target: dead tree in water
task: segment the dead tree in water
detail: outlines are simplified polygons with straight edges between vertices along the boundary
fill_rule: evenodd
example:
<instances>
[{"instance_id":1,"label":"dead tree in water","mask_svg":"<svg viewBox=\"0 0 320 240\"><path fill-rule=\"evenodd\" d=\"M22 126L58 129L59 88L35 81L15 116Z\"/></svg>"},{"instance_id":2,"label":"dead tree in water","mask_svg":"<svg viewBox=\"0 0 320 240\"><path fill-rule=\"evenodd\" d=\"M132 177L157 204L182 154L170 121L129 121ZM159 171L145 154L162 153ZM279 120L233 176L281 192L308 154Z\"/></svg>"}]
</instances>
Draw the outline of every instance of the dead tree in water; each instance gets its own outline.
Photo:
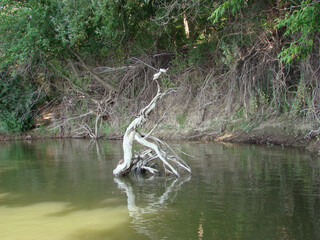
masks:
<instances>
[{"instance_id":1,"label":"dead tree in water","mask_svg":"<svg viewBox=\"0 0 320 240\"><path fill-rule=\"evenodd\" d=\"M155 137L151 136L152 130L147 134L138 131L138 128L143 126L146 122L151 112L155 107L160 98L168 94L168 90L162 93L160 87L157 81L161 74L167 71L161 68L158 73L154 74L153 79L157 84L158 90L156 95L146 107L141 110L137 118L133 120L126 130L123 140L123 144L124 158L119 163L117 167L113 170L113 174L117 176L127 174L132 170L139 173L147 171L153 174L160 174L159 170L155 169L154 159L160 159L163 164L164 170L166 174L172 174L178 177L180 176L180 170L185 170L189 173L191 173L191 169L173 150L169 145ZM147 148L147 149L139 153L134 153L132 148L134 140ZM167 151L171 152L170 156Z\"/></svg>"}]
</instances>

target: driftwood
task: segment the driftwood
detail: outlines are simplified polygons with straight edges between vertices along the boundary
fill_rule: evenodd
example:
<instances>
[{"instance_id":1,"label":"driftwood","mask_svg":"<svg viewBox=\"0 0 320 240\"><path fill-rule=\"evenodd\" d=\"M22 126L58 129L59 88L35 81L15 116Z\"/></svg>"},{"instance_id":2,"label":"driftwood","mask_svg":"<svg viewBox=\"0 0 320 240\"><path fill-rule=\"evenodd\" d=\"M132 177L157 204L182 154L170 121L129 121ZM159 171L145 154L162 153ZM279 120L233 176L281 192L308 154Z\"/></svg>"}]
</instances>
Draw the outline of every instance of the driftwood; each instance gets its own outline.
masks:
<instances>
[{"instance_id":1,"label":"driftwood","mask_svg":"<svg viewBox=\"0 0 320 240\"><path fill-rule=\"evenodd\" d=\"M152 174L160 174L159 170L155 169L154 161L159 158L162 163L166 174L172 174L178 177L181 176L179 172L184 171L191 173L191 169L173 150L168 144L155 137L151 136L153 129L147 134L138 131L138 128L143 126L147 122L149 114L155 107L157 103L163 96L167 95L170 91L161 92L160 87L157 81L161 74L166 72L165 68L160 70L158 73L154 74L153 79L157 84L158 90L156 95L146 107L141 110L137 118L133 120L126 130L123 140L123 144L124 158L119 163L117 167L113 170L113 174L116 176L128 174L131 170L139 173L148 171ZM132 150L134 140L147 148L147 149L139 153L133 153L133 148ZM167 153L171 153L171 155Z\"/></svg>"}]
</instances>

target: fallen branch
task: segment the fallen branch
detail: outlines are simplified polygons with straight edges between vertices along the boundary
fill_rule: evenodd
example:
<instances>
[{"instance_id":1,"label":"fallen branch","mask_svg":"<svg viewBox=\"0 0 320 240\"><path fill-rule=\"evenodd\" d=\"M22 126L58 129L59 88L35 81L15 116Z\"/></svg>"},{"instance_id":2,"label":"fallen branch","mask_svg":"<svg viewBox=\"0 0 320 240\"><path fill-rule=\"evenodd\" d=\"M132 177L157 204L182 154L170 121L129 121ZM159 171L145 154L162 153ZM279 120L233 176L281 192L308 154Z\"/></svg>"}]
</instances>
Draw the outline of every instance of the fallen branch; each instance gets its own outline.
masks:
<instances>
[{"instance_id":1,"label":"fallen branch","mask_svg":"<svg viewBox=\"0 0 320 240\"><path fill-rule=\"evenodd\" d=\"M164 96L168 94L168 91L161 93L159 84L156 79L160 78L161 74L167 71L161 68L158 73L154 74L153 79L157 84L158 90L156 95L146 107L141 110L137 118L133 120L126 130L123 140L124 159L120 161L117 167L113 170L113 174L117 176L127 174L132 170L139 173L147 171L153 174L159 174L159 171L154 168L153 160L159 159L162 163L166 174L172 174L178 177L181 176L179 172L184 170L191 174L191 169L169 146L169 145L154 137L150 136L152 131L148 134L144 134L138 131L137 129L145 124L151 111L154 109L158 101ZM133 154L133 150L132 148L134 140L147 148L147 150L141 153L137 153ZM165 151L168 150L174 154L172 156Z\"/></svg>"}]
</instances>

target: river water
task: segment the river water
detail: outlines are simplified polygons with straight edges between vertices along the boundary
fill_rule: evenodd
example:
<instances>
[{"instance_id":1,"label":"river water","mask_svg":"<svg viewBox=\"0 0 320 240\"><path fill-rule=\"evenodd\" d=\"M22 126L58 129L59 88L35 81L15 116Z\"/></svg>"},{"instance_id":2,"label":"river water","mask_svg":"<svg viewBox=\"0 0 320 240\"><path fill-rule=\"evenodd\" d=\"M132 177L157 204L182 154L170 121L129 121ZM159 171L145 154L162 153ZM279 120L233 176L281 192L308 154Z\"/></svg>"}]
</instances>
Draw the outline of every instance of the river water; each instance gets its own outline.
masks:
<instances>
[{"instance_id":1,"label":"river water","mask_svg":"<svg viewBox=\"0 0 320 240\"><path fill-rule=\"evenodd\" d=\"M184 158L192 169L193 173L191 177L186 176L178 179L161 177L153 178L144 178L134 175L124 178L113 178L112 171L122 157L121 142L76 140L63 140L59 141L0 142L0 240L41 240L124 239L271 239L320 239L320 159L299 149L248 145L205 143L170 143L179 149L195 156Z\"/></svg>"}]
</instances>

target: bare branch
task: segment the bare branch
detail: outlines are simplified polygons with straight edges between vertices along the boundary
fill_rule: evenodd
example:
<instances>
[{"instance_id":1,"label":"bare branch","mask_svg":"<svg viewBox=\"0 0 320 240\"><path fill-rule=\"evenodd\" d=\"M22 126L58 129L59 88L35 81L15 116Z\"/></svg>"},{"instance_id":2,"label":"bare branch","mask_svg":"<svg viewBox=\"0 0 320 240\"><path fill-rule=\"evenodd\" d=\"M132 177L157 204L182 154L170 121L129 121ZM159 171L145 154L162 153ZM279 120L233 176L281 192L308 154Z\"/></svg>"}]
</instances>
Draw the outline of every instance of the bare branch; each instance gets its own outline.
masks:
<instances>
[{"instance_id":1,"label":"bare branch","mask_svg":"<svg viewBox=\"0 0 320 240\"><path fill-rule=\"evenodd\" d=\"M143 137L137 129L137 128L143 126L147 120L148 116L155 107L160 98L168 93L167 92L161 93L159 84L156 80L161 76L161 74L166 72L168 70L162 69L158 73L154 74L153 79L157 82L158 90L156 96L152 99L148 105L141 110L138 117L133 120L126 130L123 140L124 159L120 161L117 167L113 170L113 174L117 176L121 175L128 174L130 170L134 167L139 172L142 170L146 170L153 174L157 174L160 172L150 165L150 162L156 159L160 159L164 166L165 172L172 174L178 177L180 176L179 169L182 168L191 174L191 169L173 150L169 145L154 137L150 136L153 130L153 128L147 135L143 133ZM149 149L141 154L137 154L133 158L133 153L132 146L134 140L144 146ZM165 150L161 149L161 145L166 146L173 154L172 156L168 155ZM154 152L154 155L151 153Z\"/></svg>"}]
</instances>

